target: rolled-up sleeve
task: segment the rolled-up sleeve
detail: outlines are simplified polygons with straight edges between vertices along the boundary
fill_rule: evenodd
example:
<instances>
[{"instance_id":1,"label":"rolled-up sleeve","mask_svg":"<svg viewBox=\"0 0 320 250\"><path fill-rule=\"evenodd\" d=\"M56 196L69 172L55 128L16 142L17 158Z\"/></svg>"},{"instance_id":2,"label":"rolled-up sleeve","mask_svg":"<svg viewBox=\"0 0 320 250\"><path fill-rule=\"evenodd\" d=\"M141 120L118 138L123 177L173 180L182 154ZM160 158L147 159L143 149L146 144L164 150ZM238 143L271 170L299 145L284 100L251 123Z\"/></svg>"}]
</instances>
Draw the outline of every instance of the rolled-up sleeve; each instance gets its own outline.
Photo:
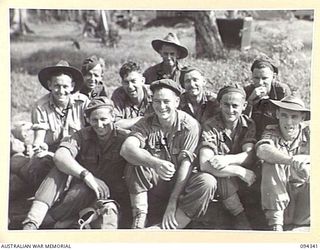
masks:
<instances>
[{"instance_id":1,"label":"rolled-up sleeve","mask_svg":"<svg viewBox=\"0 0 320 250\"><path fill-rule=\"evenodd\" d=\"M215 154L218 154L219 136L219 132L215 129L210 127L205 124L203 127L203 130L201 136L199 145L199 149L204 148L202 147L207 147L211 149L212 149Z\"/></svg>"},{"instance_id":2,"label":"rolled-up sleeve","mask_svg":"<svg viewBox=\"0 0 320 250\"><path fill-rule=\"evenodd\" d=\"M145 148L147 139L148 139L149 134L150 130L149 132L150 129L148 129L149 127L145 118L143 118L134 125L131 130L132 130L129 136L133 136L139 139L141 148Z\"/></svg>"},{"instance_id":3,"label":"rolled-up sleeve","mask_svg":"<svg viewBox=\"0 0 320 250\"><path fill-rule=\"evenodd\" d=\"M255 146L256 150L260 145L264 144L268 144L274 146L275 146L276 140L277 140L277 136L275 135L275 131L272 129L270 129L266 128L263 133L261 137L261 140L258 141Z\"/></svg>"},{"instance_id":4,"label":"rolled-up sleeve","mask_svg":"<svg viewBox=\"0 0 320 250\"><path fill-rule=\"evenodd\" d=\"M197 147L199 142L200 132L200 125L197 123L195 123L195 127L194 125L191 130L187 129L184 131L184 135L181 149L177 159L179 163L186 158L189 158L190 161L193 162L196 156L195 153L195 151Z\"/></svg>"},{"instance_id":5,"label":"rolled-up sleeve","mask_svg":"<svg viewBox=\"0 0 320 250\"><path fill-rule=\"evenodd\" d=\"M77 132L70 137L66 139L61 142L59 148L65 148L69 150L73 158L75 158L78 154L80 150L81 141L81 137L80 137L78 132Z\"/></svg>"},{"instance_id":6,"label":"rolled-up sleeve","mask_svg":"<svg viewBox=\"0 0 320 250\"><path fill-rule=\"evenodd\" d=\"M39 106L35 106L32 110L32 114L31 117L33 125L33 130L49 130L50 126L49 125L48 117L45 109L44 109Z\"/></svg>"}]
</instances>

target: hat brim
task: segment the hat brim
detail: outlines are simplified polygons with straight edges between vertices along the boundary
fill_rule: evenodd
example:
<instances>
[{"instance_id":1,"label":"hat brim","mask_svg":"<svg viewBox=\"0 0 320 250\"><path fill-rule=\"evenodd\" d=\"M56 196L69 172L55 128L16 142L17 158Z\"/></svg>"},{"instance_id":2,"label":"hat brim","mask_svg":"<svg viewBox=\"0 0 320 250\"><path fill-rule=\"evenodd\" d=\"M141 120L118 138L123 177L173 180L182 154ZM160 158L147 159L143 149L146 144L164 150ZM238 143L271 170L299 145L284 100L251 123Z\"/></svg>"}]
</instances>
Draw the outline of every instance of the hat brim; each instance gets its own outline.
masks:
<instances>
[{"instance_id":1,"label":"hat brim","mask_svg":"<svg viewBox=\"0 0 320 250\"><path fill-rule=\"evenodd\" d=\"M69 66L51 66L43 69L39 72L38 77L38 78L40 82L43 87L50 91L49 87L48 86L48 80L50 80L51 76L58 73L65 73L72 76L73 80L75 84L74 88L72 92L73 93L77 92L82 86L84 81L82 73L77 69L73 67Z\"/></svg>"},{"instance_id":2,"label":"hat brim","mask_svg":"<svg viewBox=\"0 0 320 250\"><path fill-rule=\"evenodd\" d=\"M305 120L310 120L310 115L311 113L309 109L301 107L300 105L292 103L288 103L280 101L274 100L270 100L270 102L274 104L276 106L280 108L286 109L289 110L298 111L306 113L306 117Z\"/></svg>"},{"instance_id":3,"label":"hat brim","mask_svg":"<svg viewBox=\"0 0 320 250\"><path fill-rule=\"evenodd\" d=\"M186 58L188 55L188 49L185 47L172 42L164 41L165 40L156 39L151 42L153 49L159 53L160 55L160 50L163 45L170 45L176 47L178 50L178 57L176 58L181 59Z\"/></svg>"}]
</instances>

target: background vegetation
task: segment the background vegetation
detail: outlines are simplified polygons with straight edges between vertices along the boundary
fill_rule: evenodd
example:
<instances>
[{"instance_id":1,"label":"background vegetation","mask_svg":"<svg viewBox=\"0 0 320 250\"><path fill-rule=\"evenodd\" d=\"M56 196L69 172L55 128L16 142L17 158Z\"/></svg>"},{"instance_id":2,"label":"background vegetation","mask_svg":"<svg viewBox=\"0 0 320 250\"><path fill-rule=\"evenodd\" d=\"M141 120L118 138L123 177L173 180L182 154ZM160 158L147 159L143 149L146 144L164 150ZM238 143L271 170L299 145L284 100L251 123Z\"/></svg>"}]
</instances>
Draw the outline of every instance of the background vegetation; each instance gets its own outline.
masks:
<instances>
[{"instance_id":1,"label":"background vegetation","mask_svg":"<svg viewBox=\"0 0 320 250\"><path fill-rule=\"evenodd\" d=\"M313 22L304 20L298 20L294 18L281 18L277 16L270 20L260 20L254 19L253 24L251 49L241 52L237 50L228 50L225 58L214 61L195 58L195 37L193 25L190 21L170 27L160 26L147 27L140 23L132 32L126 29L119 29L121 40L116 48L110 48L103 45L95 38L85 38L81 36L83 24L75 21L55 21L51 20L44 22L29 19L29 26L36 32L11 41L10 53L11 57L11 121L30 120L30 113L32 104L47 92L38 82L37 75L40 69L46 66L56 64L59 60L64 59L74 66L80 67L83 60L89 55L96 54L105 59L106 63L105 82L109 95L120 84L119 69L124 62L131 60L139 62L144 69L160 61L160 56L151 48L151 40L158 38L162 38L170 31L176 32L182 43L189 48L190 56L182 63L194 65L203 70L209 82L208 87L216 92L224 83L232 81L240 82L245 85L250 83L250 66L254 58L261 52L266 54L278 62L280 73L279 77L282 82L289 84L292 90L301 95L308 106L310 102L311 59L312 49ZM80 42L80 50L76 49L72 44L75 38Z\"/></svg>"}]
</instances>

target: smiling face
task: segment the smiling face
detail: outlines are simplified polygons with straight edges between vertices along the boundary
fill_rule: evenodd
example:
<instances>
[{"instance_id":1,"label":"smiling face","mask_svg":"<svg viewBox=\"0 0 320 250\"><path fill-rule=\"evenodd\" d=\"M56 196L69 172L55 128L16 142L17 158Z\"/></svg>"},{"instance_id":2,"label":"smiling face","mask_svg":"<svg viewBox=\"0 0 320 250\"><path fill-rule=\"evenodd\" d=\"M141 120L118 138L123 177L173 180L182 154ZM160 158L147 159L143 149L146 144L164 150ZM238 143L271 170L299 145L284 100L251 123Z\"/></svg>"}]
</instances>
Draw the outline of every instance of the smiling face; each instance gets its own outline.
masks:
<instances>
[{"instance_id":1,"label":"smiling face","mask_svg":"<svg viewBox=\"0 0 320 250\"><path fill-rule=\"evenodd\" d=\"M176 47L169 45L165 45L167 44L163 45L159 51L160 54L163 60L163 63L167 66L174 67L176 64L178 55L178 51Z\"/></svg>"},{"instance_id":2,"label":"smiling face","mask_svg":"<svg viewBox=\"0 0 320 250\"><path fill-rule=\"evenodd\" d=\"M101 82L102 82L103 76L103 70L101 64L98 64L90 70L86 72L86 73L84 76L84 83L89 89L93 89L96 86Z\"/></svg>"},{"instance_id":3,"label":"smiling face","mask_svg":"<svg viewBox=\"0 0 320 250\"><path fill-rule=\"evenodd\" d=\"M72 79L69 75L63 74L61 74L56 76L52 76L50 80L48 80L48 87L55 101L60 104L60 103L64 104L68 102L71 95L71 93L74 89L74 83Z\"/></svg>"},{"instance_id":4,"label":"smiling face","mask_svg":"<svg viewBox=\"0 0 320 250\"><path fill-rule=\"evenodd\" d=\"M305 115L303 112L279 108L276 112L276 116L279 121L279 126L283 137L287 140L291 140L295 138L299 132L299 126L301 122L305 119Z\"/></svg>"},{"instance_id":5,"label":"smiling face","mask_svg":"<svg viewBox=\"0 0 320 250\"><path fill-rule=\"evenodd\" d=\"M89 122L95 132L100 139L104 139L109 135L112 130L112 126L114 119L114 117L110 108L106 107L101 107L91 112L89 119Z\"/></svg>"},{"instance_id":6,"label":"smiling face","mask_svg":"<svg viewBox=\"0 0 320 250\"><path fill-rule=\"evenodd\" d=\"M245 109L247 104L243 95L239 93L235 92L231 92L224 94L221 98L220 102L220 106L223 119L226 124L233 124L237 122L242 113Z\"/></svg>"},{"instance_id":7,"label":"smiling face","mask_svg":"<svg viewBox=\"0 0 320 250\"><path fill-rule=\"evenodd\" d=\"M205 79L200 72L196 70L191 70L193 71L187 72L184 76L184 87L187 93L191 96L198 96L202 94L204 90L204 87L206 83L206 81Z\"/></svg>"},{"instance_id":8,"label":"smiling face","mask_svg":"<svg viewBox=\"0 0 320 250\"><path fill-rule=\"evenodd\" d=\"M274 80L275 74L269 67L265 67L261 68L254 68L252 74L252 79L255 87L265 87L268 95L270 93L273 80Z\"/></svg>"},{"instance_id":9,"label":"smiling face","mask_svg":"<svg viewBox=\"0 0 320 250\"><path fill-rule=\"evenodd\" d=\"M145 79L142 75L142 74L136 71L132 71L122 78L122 84L123 88L130 99L142 99L144 94L143 90L143 86L145 81Z\"/></svg>"},{"instance_id":10,"label":"smiling face","mask_svg":"<svg viewBox=\"0 0 320 250\"><path fill-rule=\"evenodd\" d=\"M155 113L160 120L169 120L175 116L175 113L179 105L180 99L173 91L167 88L161 88L156 90L155 89L153 96L153 101L152 105L154 109Z\"/></svg>"}]
</instances>

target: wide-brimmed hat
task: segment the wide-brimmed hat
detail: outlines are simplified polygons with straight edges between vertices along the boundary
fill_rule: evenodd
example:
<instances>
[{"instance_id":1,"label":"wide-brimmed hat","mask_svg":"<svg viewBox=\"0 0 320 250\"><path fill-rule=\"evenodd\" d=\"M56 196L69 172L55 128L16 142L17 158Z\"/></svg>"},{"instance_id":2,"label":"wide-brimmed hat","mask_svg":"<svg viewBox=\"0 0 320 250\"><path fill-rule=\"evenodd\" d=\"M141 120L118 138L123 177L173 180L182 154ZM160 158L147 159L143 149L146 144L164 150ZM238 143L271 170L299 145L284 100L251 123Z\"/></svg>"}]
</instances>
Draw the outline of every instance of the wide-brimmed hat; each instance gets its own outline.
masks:
<instances>
[{"instance_id":1,"label":"wide-brimmed hat","mask_svg":"<svg viewBox=\"0 0 320 250\"><path fill-rule=\"evenodd\" d=\"M81 72L76 68L69 65L70 64L66 61L62 60L55 65L46 67L41 70L38 75L38 78L42 86L48 90L49 90L48 85L48 80L50 80L51 76L55 75L58 73L65 73L71 76L75 84L74 89L72 92L73 93L79 90L81 87L83 83L83 76Z\"/></svg>"},{"instance_id":2,"label":"wide-brimmed hat","mask_svg":"<svg viewBox=\"0 0 320 250\"><path fill-rule=\"evenodd\" d=\"M299 97L293 96L289 96L285 97L279 101L277 100L270 100L271 103L280 108L296 111L298 111L306 113L306 117L305 120L310 120L310 110L305 107L304 103Z\"/></svg>"},{"instance_id":3,"label":"wide-brimmed hat","mask_svg":"<svg viewBox=\"0 0 320 250\"><path fill-rule=\"evenodd\" d=\"M171 90L177 94L179 96L181 95L182 91L182 89L179 84L175 81L171 79L160 79L162 80L158 80L151 83L150 86L151 91L154 92L156 89L161 88L167 88Z\"/></svg>"},{"instance_id":4,"label":"wide-brimmed hat","mask_svg":"<svg viewBox=\"0 0 320 250\"><path fill-rule=\"evenodd\" d=\"M162 39L158 39L154 40L151 42L153 49L159 53L160 50L163 45L170 45L176 47L178 51L178 59L182 59L188 56L188 50L186 47L182 46L176 34L170 32Z\"/></svg>"},{"instance_id":5,"label":"wide-brimmed hat","mask_svg":"<svg viewBox=\"0 0 320 250\"><path fill-rule=\"evenodd\" d=\"M251 71L253 72L254 68L255 68L259 65L264 64L272 68L274 72L274 73L278 74L279 72L278 67L275 61L266 55L264 54L260 54L262 55L257 56L254 61L251 67Z\"/></svg>"}]
</instances>

